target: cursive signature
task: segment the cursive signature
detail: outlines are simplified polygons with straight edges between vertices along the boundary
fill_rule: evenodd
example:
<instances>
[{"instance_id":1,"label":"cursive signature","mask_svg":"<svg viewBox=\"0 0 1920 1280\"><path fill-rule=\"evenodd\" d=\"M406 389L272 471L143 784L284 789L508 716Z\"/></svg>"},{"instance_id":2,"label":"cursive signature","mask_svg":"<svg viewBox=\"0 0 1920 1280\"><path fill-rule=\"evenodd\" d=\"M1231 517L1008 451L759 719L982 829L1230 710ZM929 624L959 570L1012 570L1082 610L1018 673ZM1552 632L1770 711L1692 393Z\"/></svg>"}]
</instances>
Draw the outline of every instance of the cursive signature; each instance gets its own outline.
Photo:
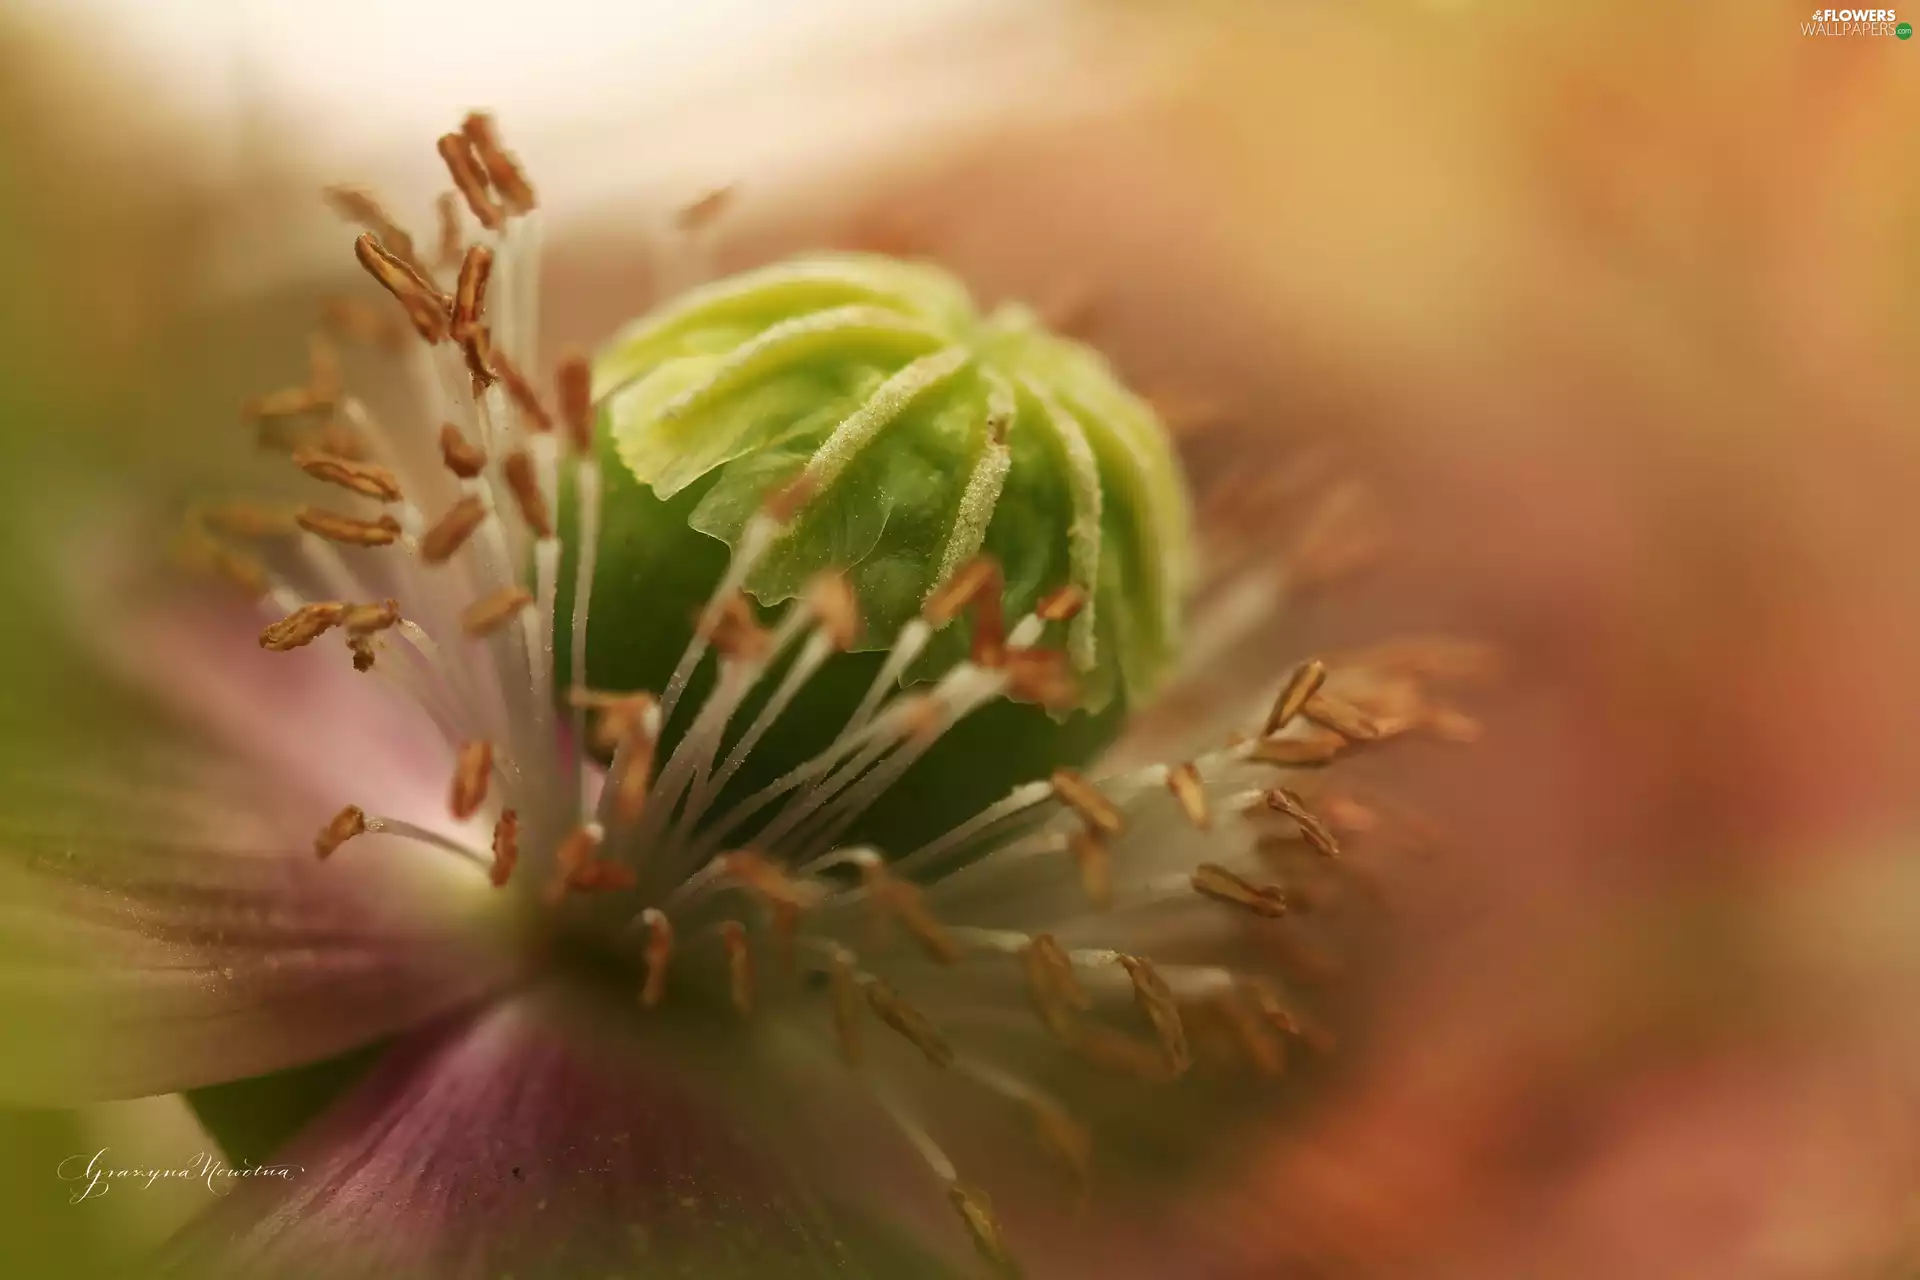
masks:
<instances>
[{"instance_id":1,"label":"cursive signature","mask_svg":"<svg viewBox=\"0 0 1920 1280\"><path fill-rule=\"evenodd\" d=\"M160 1183L179 1181L203 1182L215 1197L230 1194L237 1179L274 1178L285 1181L305 1171L301 1165L230 1163L218 1156L203 1151L181 1165L119 1165L110 1158L110 1150L104 1147L91 1155L79 1154L65 1158L56 1168L56 1175L71 1186L68 1203L75 1205L106 1195L116 1183L138 1184L147 1190Z\"/></svg>"}]
</instances>

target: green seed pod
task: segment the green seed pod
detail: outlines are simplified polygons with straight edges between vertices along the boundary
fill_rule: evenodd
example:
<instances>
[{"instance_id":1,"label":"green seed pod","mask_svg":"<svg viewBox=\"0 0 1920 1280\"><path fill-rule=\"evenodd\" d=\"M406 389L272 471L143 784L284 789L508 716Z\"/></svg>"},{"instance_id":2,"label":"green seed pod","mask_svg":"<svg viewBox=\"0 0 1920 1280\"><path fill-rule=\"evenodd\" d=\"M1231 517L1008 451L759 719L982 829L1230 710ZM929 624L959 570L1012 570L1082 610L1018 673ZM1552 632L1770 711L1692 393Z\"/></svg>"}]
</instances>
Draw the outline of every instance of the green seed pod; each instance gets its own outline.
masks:
<instances>
[{"instance_id":1,"label":"green seed pod","mask_svg":"<svg viewBox=\"0 0 1920 1280\"><path fill-rule=\"evenodd\" d=\"M598 444L607 479L587 660L589 683L604 688L659 687L753 516L797 481L808 500L745 581L762 606L795 598L820 571L843 571L862 606L863 642L808 686L813 707L796 706L788 745L769 741L757 757L791 765L860 699L894 637L956 571L984 552L1003 569L1005 617L1015 621L1062 587L1079 587L1087 602L1059 636L1080 689L1072 711L1011 704L987 709L947 736L889 795L859 835L891 848L1059 765L1079 763L1110 741L1128 704L1143 699L1165 672L1177 648L1189 549L1189 511L1177 464L1157 418L1090 349L1047 333L1027 311L1010 306L983 318L959 282L933 267L860 254L805 258L706 285L625 330L594 362ZM909 678L928 679L967 654L970 624L960 619L942 631ZM922 794L919 778L940 779L940 795Z\"/></svg>"}]
</instances>

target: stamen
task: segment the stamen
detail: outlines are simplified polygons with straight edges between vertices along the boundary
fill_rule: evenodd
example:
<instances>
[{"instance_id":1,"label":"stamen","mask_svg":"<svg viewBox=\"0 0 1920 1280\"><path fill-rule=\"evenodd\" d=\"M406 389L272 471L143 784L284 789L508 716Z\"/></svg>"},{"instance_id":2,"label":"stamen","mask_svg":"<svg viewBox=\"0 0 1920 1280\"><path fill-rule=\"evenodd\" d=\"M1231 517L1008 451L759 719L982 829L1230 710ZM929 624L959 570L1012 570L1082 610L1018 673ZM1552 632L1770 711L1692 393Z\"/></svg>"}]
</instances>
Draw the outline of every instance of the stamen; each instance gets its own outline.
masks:
<instances>
[{"instance_id":1,"label":"stamen","mask_svg":"<svg viewBox=\"0 0 1920 1280\"><path fill-rule=\"evenodd\" d=\"M1118 807L1082 775L1073 769L1063 768L1054 771L1050 779L1055 796L1076 813L1094 830L1109 836L1121 835L1125 828L1124 819Z\"/></svg>"},{"instance_id":2,"label":"stamen","mask_svg":"<svg viewBox=\"0 0 1920 1280\"><path fill-rule=\"evenodd\" d=\"M829 962L828 977L837 1042L843 1063L850 1068L857 1068L862 1060L860 993L852 958L843 948L835 947Z\"/></svg>"},{"instance_id":3,"label":"stamen","mask_svg":"<svg viewBox=\"0 0 1920 1280\"><path fill-rule=\"evenodd\" d=\"M1192 872L1190 881L1193 889L1200 894L1250 911L1264 918L1279 918L1289 913L1293 904L1285 891L1278 886L1254 884L1226 868L1214 863L1201 863Z\"/></svg>"},{"instance_id":4,"label":"stamen","mask_svg":"<svg viewBox=\"0 0 1920 1280\"><path fill-rule=\"evenodd\" d=\"M487 462L486 452L465 439L456 424L449 422L442 425L439 441L443 462L451 473L460 479L473 479L481 474Z\"/></svg>"},{"instance_id":5,"label":"stamen","mask_svg":"<svg viewBox=\"0 0 1920 1280\"><path fill-rule=\"evenodd\" d=\"M468 495L457 502L422 535L419 544L420 558L428 565L444 564L459 550L486 519L488 512L485 502L478 495Z\"/></svg>"},{"instance_id":6,"label":"stamen","mask_svg":"<svg viewBox=\"0 0 1920 1280\"><path fill-rule=\"evenodd\" d=\"M330 186L322 190L323 201L339 216L362 227L388 249L391 257L424 277L424 268L417 257L411 236L389 216L371 191L361 188L346 186Z\"/></svg>"},{"instance_id":7,"label":"stamen","mask_svg":"<svg viewBox=\"0 0 1920 1280\"><path fill-rule=\"evenodd\" d=\"M494 352L492 362L493 367L513 403L525 420L524 425L531 431L542 434L550 433L553 429L553 420L541 402L536 391L516 365L502 352Z\"/></svg>"},{"instance_id":8,"label":"stamen","mask_svg":"<svg viewBox=\"0 0 1920 1280\"><path fill-rule=\"evenodd\" d=\"M478 326L485 304L488 284L493 270L494 256L493 251L482 244L468 247L462 260L457 281L449 333L453 341L465 343Z\"/></svg>"},{"instance_id":9,"label":"stamen","mask_svg":"<svg viewBox=\"0 0 1920 1280\"><path fill-rule=\"evenodd\" d=\"M1467 745L1478 741L1484 733L1484 727L1479 719L1455 708L1440 706L1429 708L1423 717L1421 727L1444 742Z\"/></svg>"},{"instance_id":10,"label":"stamen","mask_svg":"<svg viewBox=\"0 0 1920 1280\"><path fill-rule=\"evenodd\" d=\"M726 876L746 887L770 903L798 910L806 910L816 905L821 896L817 887L794 879L776 864L752 850L739 850L724 854L718 862Z\"/></svg>"},{"instance_id":11,"label":"stamen","mask_svg":"<svg viewBox=\"0 0 1920 1280\"><path fill-rule=\"evenodd\" d=\"M493 861L489 871L490 882L497 888L504 887L510 880L519 860L519 819L515 809L507 808L502 810L494 829L492 844Z\"/></svg>"},{"instance_id":12,"label":"stamen","mask_svg":"<svg viewBox=\"0 0 1920 1280\"><path fill-rule=\"evenodd\" d=\"M251 398L242 405L242 412L247 418L265 423L272 420L301 417L325 411L331 404L310 386L294 386Z\"/></svg>"},{"instance_id":13,"label":"stamen","mask_svg":"<svg viewBox=\"0 0 1920 1280\"><path fill-rule=\"evenodd\" d=\"M471 212L485 229L495 232L502 225L504 214L489 192L487 178L474 151L473 143L464 134L451 133L440 136L436 145L457 189L464 198Z\"/></svg>"},{"instance_id":14,"label":"stamen","mask_svg":"<svg viewBox=\"0 0 1920 1280\"><path fill-rule=\"evenodd\" d=\"M453 271L461 264L464 236L459 215L459 199L456 193L444 192L436 198L435 204L438 230L437 266L442 270Z\"/></svg>"},{"instance_id":15,"label":"stamen","mask_svg":"<svg viewBox=\"0 0 1920 1280\"><path fill-rule=\"evenodd\" d=\"M1337 1044L1331 1032L1287 1008L1270 985L1257 979L1243 977L1236 980L1235 989L1266 1023L1285 1034L1298 1038L1310 1048L1322 1054L1333 1052Z\"/></svg>"},{"instance_id":16,"label":"stamen","mask_svg":"<svg viewBox=\"0 0 1920 1280\"><path fill-rule=\"evenodd\" d=\"M561 361L555 373L561 420L565 423L574 448L583 455L591 455L593 448L594 410L591 387L592 375L590 362L582 357L575 356Z\"/></svg>"},{"instance_id":17,"label":"stamen","mask_svg":"<svg viewBox=\"0 0 1920 1280\"><path fill-rule=\"evenodd\" d=\"M341 625L358 636L364 636L391 628L400 620L398 600L390 598L378 604L361 604L350 607L344 616Z\"/></svg>"},{"instance_id":18,"label":"stamen","mask_svg":"<svg viewBox=\"0 0 1920 1280\"><path fill-rule=\"evenodd\" d=\"M1079 869L1083 890L1088 899L1095 907L1103 909L1111 905L1113 895L1111 854L1098 832L1083 829L1075 832L1069 837L1068 848L1073 855Z\"/></svg>"},{"instance_id":19,"label":"stamen","mask_svg":"<svg viewBox=\"0 0 1920 1280\"><path fill-rule=\"evenodd\" d=\"M1188 821L1197 829L1204 831L1210 829L1211 819L1206 792L1197 768L1191 762L1178 765L1168 772L1167 784Z\"/></svg>"},{"instance_id":20,"label":"stamen","mask_svg":"<svg viewBox=\"0 0 1920 1280\"><path fill-rule=\"evenodd\" d=\"M1192 1064L1177 1003L1162 977L1150 961L1145 958L1122 954L1118 959L1132 981L1136 1003L1151 1023L1161 1046L1167 1067L1176 1075L1183 1074Z\"/></svg>"},{"instance_id":21,"label":"stamen","mask_svg":"<svg viewBox=\"0 0 1920 1280\"><path fill-rule=\"evenodd\" d=\"M1004 1277L1015 1280L1023 1273L1008 1246L1000 1223L992 1208L991 1201L983 1191L955 1180L948 1188L949 1199L960 1216L979 1254Z\"/></svg>"},{"instance_id":22,"label":"stamen","mask_svg":"<svg viewBox=\"0 0 1920 1280\"><path fill-rule=\"evenodd\" d=\"M383 248L370 232L356 240L356 256L365 270L399 302L416 331L428 344L436 344L446 336L448 313L446 300L407 262Z\"/></svg>"},{"instance_id":23,"label":"stamen","mask_svg":"<svg viewBox=\"0 0 1920 1280\"><path fill-rule=\"evenodd\" d=\"M1261 762L1287 767L1314 767L1326 765L1347 749L1349 742L1337 733L1316 730L1297 736L1261 738L1253 744L1252 758Z\"/></svg>"},{"instance_id":24,"label":"stamen","mask_svg":"<svg viewBox=\"0 0 1920 1280\"><path fill-rule=\"evenodd\" d=\"M1034 614L1046 622L1071 621L1085 606L1088 599L1087 592L1077 584L1069 583L1057 589L1041 599L1034 607Z\"/></svg>"},{"instance_id":25,"label":"stamen","mask_svg":"<svg viewBox=\"0 0 1920 1280\"><path fill-rule=\"evenodd\" d=\"M485 802L493 765L493 748L490 742L483 740L466 743L459 752L453 777L450 799L450 809L455 818L462 820L472 817Z\"/></svg>"},{"instance_id":26,"label":"stamen","mask_svg":"<svg viewBox=\"0 0 1920 1280\"><path fill-rule=\"evenodd\" d=\"M493 352L490 329L485 325L475 325L469 328L461 342L467 369L472 382L476 401L497 378L493 365Z\"/></svg>"},{"instance_id":27,"label":"stamen","mask_svg":"<svg viewBox=\"0 0 1920 1280\"><path fill-rule=\"evenodd\" d=\"M673 949L674 937L672 925L666 914L657 908L650 907L641 912L641 922L648 932L645 955L647 970L641 995L642 1006L649 1009L657 1007L664 998L669 965Z\"/></svg>"},{"instance_id":28,"label":"stamen","mask_svg":"<svg viewBox=\"0 0 1920 1280\"><path fill-rule=\"evenodd\" d=\"M504 459L503 472L507 485L515 500L523 520L536 538L550 538L554 531L547 502L536 474L534 460L526 450L516 450Z\"/></svg>"},{"instance_id":29,"label":"stamen","mask_svg":"<svg viewBox=\"0 0 1920 1280\"><path fill-rule=\"evenodd\" d=\"M373 520L352 517L321 508L308 506L300 509L294 516L299 525L309 532L334 542L361 547L378 547L390 545L400 537L402 528L393 516L384 514Z\"/></svg>"},{"instance_id":30,"label":"stamen","mask_svg":"<svg viewBox=\"0 0 1920 1280\"><path fill-rule=\"evenodd\" d=\"M1321 692L1308 699L1303 709L1308 718L1354 742L1373 742L1390 735L1388 730L1354 704Z\"/></svg>"},{"instance_id":31,"label":"stamen","mask_svg":"<svg viewBox=\"0 0 1920 1280\"><path fill-rule=\"evenodd\" d=\"M522 587L511 586L501 588L467 607L461 614L461 626L470 637L481 638L493 634L510 622L523 610L533 603L532 593Z\"/></svg>"},{"instance_id":32,"label":"stamen","mask_svg":"<svg viewBox=\"0 0 1920 1280\"><path fill-rule=\"evenodd\" d=\"M744 594L737 592L729 596L716 607L705 611L697 624L695 633L726 657L748 662L759 662L767 656L771 647L771 634L759 624Z\"/></svg>"},{"instance_id":33,"label":"stamen","mask_svg":"<svg viewBox=\"0 0 1920 1280\"><path fill-rule=\"evenodd\" d=\"M315 837L314 848L316 856L323 860L331 856L338 848L349 840L367 831L366 815L359 807L349 805L338 812Z\"/></svg>"},{"instance_id":34,"label":"stamen","mask_svg":"<svg viewBox=\"0 0 1920 1280\"><path fill-rule=\"evenodd\" d=\"M737 184L728 183L711 188L678 209L674 215L675 226L684 233L698 232L713 224L732 203L737 193Z\"/></svg>"},{"instance_id":35,"label":"stamen","mask_svg":"<svg viewBox=\"0 0 1920 1280\"><path fill-rule=\"evenodd\" d=\"M978 556L964 565L929 595L922 608L922 617L937 630L955 619L998 581L1000 574L998 563L990 557Z\"/></svg>"},{"instance_id":36,"label":"stamen","mask_svg":"<svg viewBox=\"0 0 1920 1280\"><path fill-rule=\"evenodd\" d=\"M1338 843L1326 825L1309 810L1297 794L1284 788L1277 787L1267 793L1266 801L1269 808L1282 813L1295 822L1308 843L1318 852L1327 858L1338 858L1340 850Z\"/></svg>"},{"instance_id":37,"label":"stamen","mask_svg":"<svg viewBox=\"0 0 1920 1280\"><path fill-rule=\"evenodd\" d=\"M593 825L580 825L571 830L555 850L555 874L543 894L550 906L560 902L568 891L579 886L579 882L593 863L601 841L601 833Z\"/></svg>"},{"instance_id":38,"label":"stamen","mask_svg":"<svg viewBox=\"0 0 1920 1280\"><path fill-rule=\"evenodd\" d=\"M309 476L383 502L398 502L402 495L398 480L391 471L382 466L335 457L302 447L293 454L294 463Z\"/></svg>"},{"instance_id":39,"label":"stamen","mask_svg":"<svg viewBox=\"0 0 1920 1280\"><path fill-rule=\"evenodd\" d=\"M227 536L250 540L267 540L297 536L299 528L290 509L270 507L254 503L232 502L194 508L192 516L205 530Z\"/></svg>"},{"instance_id":40,"label":"stamen","mask_svg":"<svg viewBox=\"0 0 1920 1280\"><path fill-rule=\"evenodd\" d=\"M271 624L262 631L259 641L261 647L274 652L283 652L305 646L345 619L350 607L343 602L323 602L303 605L278 622Z\"/></svg>"},{"instance_id":41,"label":"stamen","mask_svg":"<svg viewBox=\"0 0 1920 1280\"><path fill-rule=\"evenodd\" d=\"M361 298L331 297L321 303L321 322L343 340L397 351L403 347L406 329L388 312L376 308Z\"/></svg>"},{"instance_id":42,"label":"stamen","mask_svg":"<svg viewBox=\"0 0 1920 1280\"><path fill-rule=\"evenodd\" d=\"M1131 1035L1098 1025L1084 1025L1075 1032L1071 1044L1074 1051L1096 1067L1126 1075L1148 1083L1165 1084L1177 1079L1182 1072L1174 1068L1162 1045L1141 1040Z\"/></svg>"},{"instance_id":43,"label":"stamen","mask_svg":"<svg viewBox=\"0 0 1920 1280\"><path fill-rule=\"evenodd\" d=\"M1072 1040L1075 1028L1075 1015L1092 1010L1092 998L1080 982L1069 956L1051 934L1035 934L1018 953L1032 1003L1048 1030L1061 1040Z\"/></svg>"},{"instance_id":44,"label":"stamen","mask_svg":"<svg viewBox=\"0 0 1920 1280\"><path fill-rule=\"evenodd\" d=\"M1076 706L1080 699L1079 686L1066 652L1027 647L1008 650L1004 669L1009 697L1051 710L1066 711Z\"/></svg>"},{"instance_id":45,"label":"stamen","mask_svg":"<svg viewBox=\"0 0 1920 1280\"><path fill-rule=\"evenodd\" d=\"M346 643L351 654L353 666L357 672L365 673L373 669L376 659L376 653L373 642L369 636L364 634L352 634L347 637Z\"/></svg>"},{"instance_id":46,"label":"stamen","mask_svg":"<svg viewBox=\"0 0 1920 1280\"><path fill-rule=\"evenodd\" d=\"M913 935L930 958L943 965L957 964L962 952L925 904L919 886L891 874L884 860L875 855L862 859L859 863L866 888L876 905Z\"/></svg>"},{"instance_id":47,"label":"stamen","mask_svg":"<svg viewBox=\"0 0 1920 1280\"><path fill-rule=\"evenodd\" d=\"M736 1011L742 1016L749 1016L753 1010L754 986L752 959L746 926L738 920L722 921L719 927L720 936L728 958L730 996Z\"/></svg>"},{"instance_id":48,"label":"stamen","mask_svg":"<svg viewBox=\"0 0 1920 1280\"><path fill-rule=\"evenodd\" d=\"M952 1047L925 1016L879 979L868 977L863 984L869 1006L882 1021L921 1051L932 1065L945 1069L951 1065L955 1056Z\"/></svg>"},{"instance_id":49,"label":"stamen","mask_svg":"<svg viewBox=\"0 0 1920 1280\"><path fill-rule=\"evenodd\" d=\"M843 574L830 572L817 575L806 584L803 595L806 606L818 620L823 634L834 649L840 652L850 651L859 638L861 623L859 604L851 585Z\"/></svg>"},{"instance_id":50,"label":"stamen","mask_svg":"<svg viewBox=\"0 0 1920 1280\"><path fill-rule=\"evenodd\" d=\"M1296 667L1277 697L1263 725L1260 735L1263 739L1272 737L1299 715L1326 679L1327 668L1320 659L1311 659Z\"/></svg>"},{"instance_id":51,"label":"stamen","mask_svg":"<svg viewBox=\"0 0 1920 1280\"><path fill-rule=\"evenodd\" d=\"M494 120L485 113L476 112L468 115L463 122L462 130L493 186L500 194L508 212L514 214L526 214L536 207L535 194L516 158L501 145Z\"/></svg>"},{"instance_id":52,"label":"stamen","mask_svg":"<svg viewBox=\"0 0 1920 1280\"><path fill-rule=\"evenodd\" d=\"M253 558L217 542L209 540L203 547L206 567L251 599L257 599L267 594L271 585L264 566Z\"/></svg>"}]
</instances>

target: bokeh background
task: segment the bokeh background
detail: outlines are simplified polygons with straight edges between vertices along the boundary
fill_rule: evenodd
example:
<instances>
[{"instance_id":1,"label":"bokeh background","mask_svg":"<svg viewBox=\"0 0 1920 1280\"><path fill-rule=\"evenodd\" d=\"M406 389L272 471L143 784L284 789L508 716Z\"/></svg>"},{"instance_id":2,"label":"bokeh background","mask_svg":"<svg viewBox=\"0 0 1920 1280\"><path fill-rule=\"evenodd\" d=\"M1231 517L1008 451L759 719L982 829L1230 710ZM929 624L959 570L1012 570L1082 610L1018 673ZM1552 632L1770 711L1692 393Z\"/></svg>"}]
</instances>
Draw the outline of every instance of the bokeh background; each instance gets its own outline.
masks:
<instances>
[{"instance_id":1,"label":"bokeh background","mask_svg":"<svg viewBox=\"0 0 1920 1280\"><path fill-rule=\"evenodd\" d=\"M1392 629L1450 629L1497 641L1510 660L1478 744L1398 780L1443 831L1406 894L1356 1041L1310 1106L1263 1118L1254 1166L1188 1186L1180 1214L1224 1242L1242 1276L1905 1277L1920 1275L1920 393L1920 41L1802 35L1806 6L1761 0L1264 3L1026 0L643 3L15 3L0 8L0 682L10 768L47 735L112 735L112 708L76 674L51 592L87 567L72 530L147 517L252 472L240 402L299 373L312 301L352 277L346 237L313 197L324 181L370 179L417 220L435 189L428 142L468 107L494 108L540 183L555 247L547 266L550 341L584 345L680 284L807 245L855 245L938 257L989 296L1019 296L1101 348L1168 412L1194 479L1215 585L1201 607L1243 611L1244 635L1167 714L1202 724L1309 647ZM69 1207L57 1162L94 1146L168 1160L208 1145L178 1099L0 1119L0 1252L20 1275L122 1274L205 1195L180 1186ZM1389 538L1377 572L1275 612L1258 592L1261 558L1286 545L1331 474L1363 476ZM725 218L689 240L673 211L721 184L736 187Z\"/></svg>"}]
</instances>

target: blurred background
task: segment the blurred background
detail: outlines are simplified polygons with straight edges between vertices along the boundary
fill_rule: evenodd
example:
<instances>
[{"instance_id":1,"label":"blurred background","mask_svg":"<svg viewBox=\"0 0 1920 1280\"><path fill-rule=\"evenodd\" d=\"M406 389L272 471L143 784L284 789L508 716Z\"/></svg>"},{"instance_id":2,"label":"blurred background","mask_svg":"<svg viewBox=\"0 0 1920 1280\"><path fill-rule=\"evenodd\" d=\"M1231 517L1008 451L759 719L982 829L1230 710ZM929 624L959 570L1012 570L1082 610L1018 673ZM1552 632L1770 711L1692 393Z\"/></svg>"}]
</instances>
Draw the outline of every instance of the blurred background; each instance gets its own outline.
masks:
<instances>
[{"instance_id":1,"label":"blurred background","mask_svg":"<svg viewBox=\"0 0 1920 1280\"><path fill-rule=\"evenodd\" d=\"M68 653L47 583L87 570L72 530L163 511L254 466L240 403L299 374L315 300L353 278L347 236L314 197L323 182L369 181L423 228L437 182L429 142L469 107L492 108L540 185L550 244L548 341L584 346L681 285L805 246L856 246L936 257L989 297L1018 296L1103 350L1170 418L1194 481L1210 571L1198 606L1243 623L1161 719L1199 727L1311 647L1402 630L1452 630L1497 641L1510 658L1479 743L1394 780L1446 832L1408 897L1356 1043L1314 1104L1272 1121L1253 1168L1191 1188L1184 1216L1226 1241L1245 1276L1908 1277L1920 1275L1920 391L1920 46L1894 37L1803 35L1807 6L1765 0L1265 3L1015 0L442 3L14 1L0 9L0 638L8 723L62 733L112 731L51 678ZM0 1224L40 1274L89 1274L160 1238L205 1196L189 1185L68 1207L57 1161L102 1145L161 1159L205 1145L177 1100L0 1119ZM1361 478L1388 552L1373 573L1276 609L1261 568L1345 477ZM725 215L689 237L674 212L729 186Z\"/></svg>"}]
</instances>

